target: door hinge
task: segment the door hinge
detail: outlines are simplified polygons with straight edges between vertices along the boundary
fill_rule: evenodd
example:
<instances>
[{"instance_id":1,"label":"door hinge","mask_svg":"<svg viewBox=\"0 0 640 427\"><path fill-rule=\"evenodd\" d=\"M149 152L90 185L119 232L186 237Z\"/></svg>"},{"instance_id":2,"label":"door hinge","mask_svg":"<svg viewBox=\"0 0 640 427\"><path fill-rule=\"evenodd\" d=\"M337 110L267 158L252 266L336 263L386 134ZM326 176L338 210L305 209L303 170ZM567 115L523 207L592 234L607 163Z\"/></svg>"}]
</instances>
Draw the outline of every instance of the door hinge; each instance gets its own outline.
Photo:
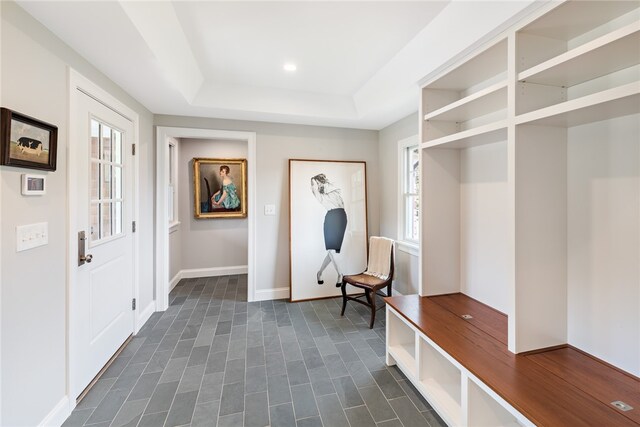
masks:
<instances>
[{"instance_id":1,"label":"door hinge","mask_svg":"<svg viewBox=\"0 0 640 427\"><path fill-rule=\"evenodd\" d=\"M136 300L134 297L132 300L132 310L135 310L136 308Z\"/></svg>"},{"instance_id":2,"label":"door hinge","mask_svg":"<svg viewBox=\"0 0 640 427\"><path fill-rule=\"evenodd\" d=\"M136 221L132 221L132 232L134 232L135 234L136 230Z\"/></svg>"},{"instance_id":3,"label":"door hinge","mask_svg":"<svg viewBox=\"0 0 640 427\"><path fill-rule=\"evenodd\" d=\"M136 144L132 144L132 155L135 155L136 153Z\"/></svg>"}]
</instances>

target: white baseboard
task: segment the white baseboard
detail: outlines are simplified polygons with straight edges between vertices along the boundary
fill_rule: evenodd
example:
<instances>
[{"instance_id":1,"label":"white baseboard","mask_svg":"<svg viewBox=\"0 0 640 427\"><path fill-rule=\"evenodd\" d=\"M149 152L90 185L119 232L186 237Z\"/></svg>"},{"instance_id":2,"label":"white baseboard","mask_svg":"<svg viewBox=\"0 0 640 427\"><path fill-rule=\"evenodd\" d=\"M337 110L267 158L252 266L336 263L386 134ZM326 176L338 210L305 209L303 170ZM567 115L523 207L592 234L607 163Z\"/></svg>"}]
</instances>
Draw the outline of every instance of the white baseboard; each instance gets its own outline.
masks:
<instances>
[{"instance_id":1,"label":"white baseboard","mask_svg":"<svg viewBox=\"0 0 640 427\"><path fill-rule=\"evenodd\" d=\"M71 413L73 408L70 407L68 396L64 396L62 399L52 410L40 423L39 426L43 427L47 427L51 426L58 427L62 425Z\"/></svg>"},{"instance_id":2,"label":"white baseboard","mask_svg":"<svg viewBox=\"0 0 640 427\"><path fill-rule=\"evenodd\" d=\"M138 312L138 314L136 323L137 329L135 332L137 334L140 329L147 322L151 316L155 311L156 305L155 301L151 301L146 308Z\"/></svg>"},{"instance_id":3,"label":"white baseboard","mask_svg":"<svg viewBox=\"0 0 640 427\"><path fill-rule=\"evenodd\" d=\"M244 274L248 274L248 266L244 265L239 266L219 267L195 269L184 269L179 271L171 280L169 284L169 293L178 284L181 279L186 278L194 278L209 277L231 275Z\"/></svg>"},{"instance_id":4,"label":"white baseboard","mask_svg":"<svg viewBox=\"0 0 640 427\"><path fill-rule=\"evenodd\" d=\"M169 283L169 292L171 292L179 282L182 278L182 274L181 276L182 271L179 271L173 278Z\"/></svg>"},{"instance_id":5,"label":"white baseboard","mask_svg":"<svg viewBox=\"0 0 640 427\"><path fill-rule=\"evenodd\" d=\"M279 299L289 299L290 295L290 287L283 287L279 288L262 290L255 290L255 296L254 301L259 301Z\"/></svg>"}]
</instances>

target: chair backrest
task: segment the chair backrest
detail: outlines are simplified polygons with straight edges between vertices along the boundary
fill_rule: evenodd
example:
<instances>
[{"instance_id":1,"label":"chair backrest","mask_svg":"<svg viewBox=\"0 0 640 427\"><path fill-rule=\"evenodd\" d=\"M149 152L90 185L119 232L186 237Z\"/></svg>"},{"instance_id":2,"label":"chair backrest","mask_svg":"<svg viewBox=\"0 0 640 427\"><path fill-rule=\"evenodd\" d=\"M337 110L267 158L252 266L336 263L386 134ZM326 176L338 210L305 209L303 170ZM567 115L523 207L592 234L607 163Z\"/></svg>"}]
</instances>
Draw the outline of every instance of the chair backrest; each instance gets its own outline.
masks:
<instances>
[{"instance_id":1,"label":"chair backrest","mask_svg":"<svg viewBox=\"0 0 640 427\"><path fill-rule=\"evenodd\" d=\"M382 278L387 277L392 279L394 274L394 252L395 242L392 240L387 238L375 236L371 236L369 240L369 256L367 270L373 273L378 273L381 275L373 274ZM387 260L385 251L389 251L389 257ZM389 267L388 275L385 274L387 266Z\"/></svg>"}]
</instances>

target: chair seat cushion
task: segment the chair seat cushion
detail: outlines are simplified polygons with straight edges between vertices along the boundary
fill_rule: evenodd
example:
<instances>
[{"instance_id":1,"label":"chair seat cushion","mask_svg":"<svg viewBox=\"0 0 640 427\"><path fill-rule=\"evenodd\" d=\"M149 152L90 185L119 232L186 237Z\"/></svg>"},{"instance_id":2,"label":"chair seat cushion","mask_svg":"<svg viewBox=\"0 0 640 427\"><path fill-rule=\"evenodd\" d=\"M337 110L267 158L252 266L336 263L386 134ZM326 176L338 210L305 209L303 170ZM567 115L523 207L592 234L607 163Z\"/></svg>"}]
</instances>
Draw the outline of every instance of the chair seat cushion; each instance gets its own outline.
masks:
<instances>
[{"instance_id":1,"label":"chair seat cushion","mask_svg":"<svg viewBox=\"0 0 640 427\"><path fill-rule=\"evenodd\" d=\"M389 279L385 280L366 274L358 274L356 275L350 275L344 276L343 280L347 283L356 286L373 289L380 287L385 286L389 283Z\"/></svg>"}]
</instances>

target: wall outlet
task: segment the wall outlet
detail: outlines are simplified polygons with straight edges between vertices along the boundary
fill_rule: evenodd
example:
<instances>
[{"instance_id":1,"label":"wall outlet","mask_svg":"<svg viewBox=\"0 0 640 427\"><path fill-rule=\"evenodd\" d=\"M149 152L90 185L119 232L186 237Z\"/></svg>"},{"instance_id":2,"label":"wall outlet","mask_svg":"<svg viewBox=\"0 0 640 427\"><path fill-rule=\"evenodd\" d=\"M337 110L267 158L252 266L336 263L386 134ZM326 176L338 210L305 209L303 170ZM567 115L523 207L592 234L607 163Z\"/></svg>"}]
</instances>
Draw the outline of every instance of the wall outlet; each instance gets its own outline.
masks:
<instances>
[{"instance_id":1,"label":"wall outlet","mask_svg":"<svg viewBox=\"0 0 640 427\"><path fill-rule=\"evenodd\" d=\"M38 223L20 226L16 226L16 251L18 252L23 251L48 244L48 222L44 222L42 223Z\"/></svg>"},{"instance_id":2,"label":"wall outlet","mask_svg":"<svg viewBox=\"0 0 640 427\"><path fill-rule=\"evenodd\" d=\"M264 205L264 215L270 216L274 216L276 213L275 205L273 204L268 204Z\"/></svg>"}]
</instances>

